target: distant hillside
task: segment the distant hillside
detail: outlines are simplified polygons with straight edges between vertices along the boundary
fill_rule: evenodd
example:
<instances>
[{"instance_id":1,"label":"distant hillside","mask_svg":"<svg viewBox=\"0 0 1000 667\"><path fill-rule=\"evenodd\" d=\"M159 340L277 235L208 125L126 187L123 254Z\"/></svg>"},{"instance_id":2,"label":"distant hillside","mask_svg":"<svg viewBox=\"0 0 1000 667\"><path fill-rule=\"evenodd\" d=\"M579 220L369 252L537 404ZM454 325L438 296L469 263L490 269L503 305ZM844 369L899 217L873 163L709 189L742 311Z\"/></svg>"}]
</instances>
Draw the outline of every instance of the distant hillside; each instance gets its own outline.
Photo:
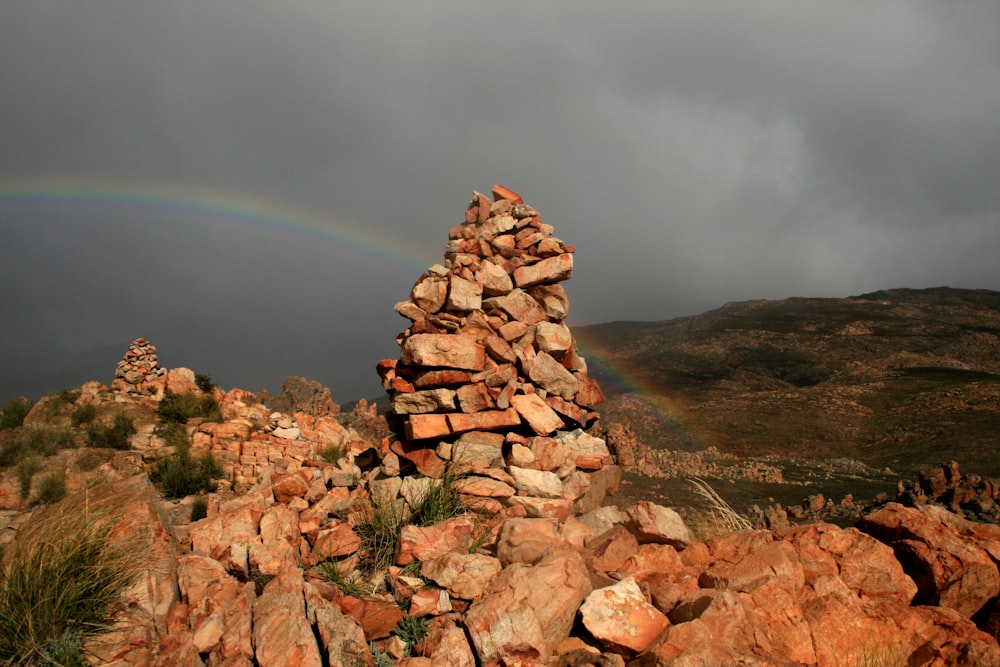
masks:
<instances>
[{"instance_id":1,"label":"distant hillside","mask_svg":"<svg viewBox=\"0 0 1000 667\"><path fill-rule=\"evenodd\" d=\"M923 464L957 459L968 472L1000 477L1000 292L940 287L926 290L894 289L847 298L797 298L731 303L702 315L659 322L616 322L573 329L610 402L601 409L605 422L618 421L629 424L644 443L657 448L697 450L711 446L741 456L779 455L815 458L851 457L907 475Z\"/></svg>"}]
</instances>

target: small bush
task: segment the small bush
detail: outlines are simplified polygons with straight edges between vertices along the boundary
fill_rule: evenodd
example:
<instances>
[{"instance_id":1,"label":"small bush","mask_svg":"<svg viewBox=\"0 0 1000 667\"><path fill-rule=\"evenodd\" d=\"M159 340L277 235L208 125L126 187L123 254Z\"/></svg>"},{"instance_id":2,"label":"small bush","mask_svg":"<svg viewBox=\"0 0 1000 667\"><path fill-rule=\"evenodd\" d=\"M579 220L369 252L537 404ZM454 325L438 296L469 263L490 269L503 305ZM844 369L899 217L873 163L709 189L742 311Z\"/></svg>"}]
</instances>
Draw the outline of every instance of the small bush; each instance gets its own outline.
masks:
<instances>
[{"instance_id":1,"label":"small bush","mask_svg":"<svg viewBox=\"0 0 1000 667\"><path fill-rule=\"evenodd\" d=\"M0 409L0 430L16 428L22 425L25 418L30 411L35 402L23 397L16 397L5 403Z\"/></svg>"},{"instance_id":2,"label":"small bush","mask_svg":"<svg viewBox=\"0 0 1000 667\"><path fill-rule=\"evenodd\" d=\"M132 417L127 411L123 410L116 414L111 425L106 425L98 423L91 423L87 425L88 442L91 447L104 448L110 448L118 450L126 450L131 448L130 439L137 431Z\"/></svg>"},{"instance_id":3,"label":"small bush","mask_svg":"<svg viewBox=\"0 0 1000 667\"><path fill-rule=\"evenodd\" d=\"M62 401L56 396L54 397L45 397L40 400L44 403L44 421L50 422L56 418L59 414L63 405Z\"/></svg>"},{"instance_id":4,"label":"small bush","mask_svg":"<svg viewBox=\"0 0 1000 667\"><path fill-rule=\"evenodd\" d=\"M174 393L168 391L158 406L157 413L161 421L165 423L175 423L186 424L189 419L196 418L202 418L206 421L213 422L222 422L221 410L216 400L209 394L198 395L192 392Z\"/></svg>"},{"instance_id":5,"label":"small bush","mask_svg":"<svg viewBox=\"0 0 1000 667\"><path fill-rule=\"evenodd\" d=\"M51 473L42 477L39 482L36 496L31 503L32 505L43 504L50 504L61 500L66 494L66 483L65 476L61 473Z\"/></svg>"},{"instance_id":6,"label":"small bush","mask_svg":"<svg viewBox=\"0 0 1000 667\"><path fill-rule=\"evenodd\" d=\"M155 433L164 440L165 446L172 447L176 449L190 446L191 442L186 429L185 425L175 422L170 422L156 427Z\"/></svg>"},{"instance_id":7,"label":"small bush","mask_svg":"<svg viewBox=\"0 0 1000 667\"><path fill-rule=\"evenodd\" d=\"M209 374L195 374L195 384L200 390L206 393L210 392L215 386Z\"/></svg>"},{"instance_id":8,"label":"small bush","mask_svg":"<svg viewBox=\"0 0 1000 667\"><path fill-rule=\"evenodd\" d=\"M157 460L150 472L150 479L161 486L166 498L182 498L200 492L208 492L213 490L213 480L223 477L224 473L222 467L211 454L207 453L196 459L191 457L189 447L180 447L174 454Z\"/></svg>"},{"instance_id":9,"label":"small bush","mask_svg":"<svg viewBox=\"0 0 1000 667\"><path fill-rule=\"evenodd\" d=\"M54 454L60 449L68 448L74 445L72 432L65 428L37 426L17 434L11 439L4 442L0 447L0 467L8 467L16 464L25 457L32 456L48 457Z\"/></svg>"},{"instance_id":10,"label":"small bush","mask_svg":"<svg viewBox=\"0 0 1000 667\"><path fill-rule=\"evenodd\" d=\"M17 465L17 474L21 499L26 499L30 492L31 482L35 474L41 468L41 461L39 457L35 456L29 456L20 460Z\"/></svg>"},{"instance_id":11,"label":"small bush","mask_svg":"<svg viewBox=\"0 0 1000 667\"><path fill-rule=\"evenodd\" d=\"M200 495L193 500L191 507L190 516L189 518L191 522L194 522L207 517L208 502L206 496Z\"/></svg>"},{"instance_id":12,"label":"small bush","mask_svg":"<svg viewBox=\"0 0 1000 667\"><path fill-rule=\"evenodd\" d=\"M92 511L85 513L75 511L43 517L34 527L32 535L17 540L14 553L0 571L0 664L12 667L27 667L31 665L86 665L87 661L80 650L86 637L97 634L113 622L123 608L122 597L140 570L145 556L136 539L116 540L107 539L117 517L107 512Z\"/></svg>"},{"instance_id":13,"label":"small bush","mask_svg":"<svg viewBox=\"0 0 1000 667\"><path fill-rule=\"evenodd\" d=\"M72 426L77 427L92 422L96 417L97 410L95 405L91 403L87 403L76 408L71 415L71 422Z\"/></svg>"},{"instance_id":14,"label":"small bush","mask_svg":"<svg viewBox=\"0 0 1000 667\"><path fill-rule=\"evenodd\" d=\"M79 389L70 389L66 388L59 392L58 397L63 403L72 404L78 400L82 393Z\"/></svg>"}]
</instances>

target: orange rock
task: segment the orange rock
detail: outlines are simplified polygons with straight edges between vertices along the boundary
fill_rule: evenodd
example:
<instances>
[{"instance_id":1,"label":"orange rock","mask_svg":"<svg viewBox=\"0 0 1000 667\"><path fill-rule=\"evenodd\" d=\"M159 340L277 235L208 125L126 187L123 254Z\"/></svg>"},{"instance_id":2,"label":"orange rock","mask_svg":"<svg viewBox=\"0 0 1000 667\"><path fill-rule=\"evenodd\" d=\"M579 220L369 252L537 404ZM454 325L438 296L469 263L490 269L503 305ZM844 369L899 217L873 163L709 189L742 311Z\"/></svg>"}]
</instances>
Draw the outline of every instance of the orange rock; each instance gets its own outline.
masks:
<instances>
[{"instance_id":1,"label":"orange rock","mask_svg":"<svg viewBox=\"0 0 1000 667\"><path fill-rule=\"evenodd\" d=\"M443 367L465 370L479 370L483 368L486 354L484 348L473 339L467 337L442 334L416 334L406 339L402 351L402 361L406 364Z\"/></svg>"},{"instance_id":2,"label":"orange rock","mask_svg":"<svg viewBox=\"0 0 1000 667\"><path fill-rule=\"evenodd\" d=\"M523 204L523 200L519 194L500 184L495 184L492 188L492 194L495 201L504 200L508 200L514 204Z\"/></svg>"},{"instance_id":3,"label":"orange rock","mask_svg":"<svg viewBox=\"0 0 1000 667\"><path fill-rule=\"evenodd\" d=\"M864 517L858 522L858 528L892 547L903 568L916 582L918 590L914 603L938 605L954 609L967 618L979 611L992 598L1000 594L1000 573L990 553L977 543L967 521L937 506L925 505L919 509L903 507L897 503L891 503ZM959 531L966 529L967 537Z\"/></svg>"},{"instance_id":4,"label":"orange rock","mask_svg":"<svg viewBox=\"0 0 1000 667\"><path fill-rule=\"evenodd\" d=\"M500 572L502 568L499 560L487 555L455 551L448 551L438 557L423 563L420 574L446 589L453 598L472 600L478 598L491 582Z\"/></svg>"},{"instance_id":5,"label":"orange rock","mask_svg":"<svg viewBox=\"0 0 1000 667\"><path fill-rule=\"evenodd\" d=\"M584 625L590 633L608 647L638 652L643 650L670 625L668 618L648 602L634 578L628 577L613 585L598 589L590 593L580 608L580 614Z\"/></svg>"},{"instance_id":6,"label":"orange rock","mask_svg":"<svg viewBox=\"0 0 1000 667\"><path fill-rule=\"evenodd\" d=\"M563 422L557 413L548 406L543 399L536 394L525 395L515 395L510 398L511 404L516 411L531 427L538 435L547 435L556 431L564 426Z\"/></svg>"}]
</instances>

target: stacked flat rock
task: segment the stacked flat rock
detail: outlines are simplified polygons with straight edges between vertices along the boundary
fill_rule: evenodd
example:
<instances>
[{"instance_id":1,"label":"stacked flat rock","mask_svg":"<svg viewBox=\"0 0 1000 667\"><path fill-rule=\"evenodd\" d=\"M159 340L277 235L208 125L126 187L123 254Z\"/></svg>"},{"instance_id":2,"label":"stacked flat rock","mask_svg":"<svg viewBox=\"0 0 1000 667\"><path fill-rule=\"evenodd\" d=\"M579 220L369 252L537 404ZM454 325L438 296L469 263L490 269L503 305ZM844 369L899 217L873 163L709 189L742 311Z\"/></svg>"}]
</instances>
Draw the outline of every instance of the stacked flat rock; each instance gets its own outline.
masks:
<instances>
[{"instance_id":1,"label":"stacked flat rock","mask_svg":"<svg viewBox=\"0 0 1000 667\"><path fill-rule=\"evenodd\" d=\"M131 394L142 394L148 387L162 385L162 378L167 371L159 364L156 353L156 347L143 338L137 338L131 343L122 360L117 363L115 377L112 383L112 389Z\"/></svg>"},{"instance_id":2,"label":"stacked flat rock","mask_svg":"<svg viewBox=\"0 0 1000 667\"><path fill-rule=\"evenodd\" d=\"M596 382L588 376L585 360L579 356L574 338L564 323L570 304L561 282L572 277L574 248L553 236L554 228L542 222L537 211L511 190L497 184L492 190L493 200L477 192L468 206L464 223L450 229L444 265L434 265L416 281L408 300L397 304L395 310L413 323L396 339L402 348L401 359L380 361L377 368L391 400L390 423L406 441L418 441L475 431L501 431L540 436L585 427L598 417L593 408L605 399Z\"/></svg>"}]
</instances>

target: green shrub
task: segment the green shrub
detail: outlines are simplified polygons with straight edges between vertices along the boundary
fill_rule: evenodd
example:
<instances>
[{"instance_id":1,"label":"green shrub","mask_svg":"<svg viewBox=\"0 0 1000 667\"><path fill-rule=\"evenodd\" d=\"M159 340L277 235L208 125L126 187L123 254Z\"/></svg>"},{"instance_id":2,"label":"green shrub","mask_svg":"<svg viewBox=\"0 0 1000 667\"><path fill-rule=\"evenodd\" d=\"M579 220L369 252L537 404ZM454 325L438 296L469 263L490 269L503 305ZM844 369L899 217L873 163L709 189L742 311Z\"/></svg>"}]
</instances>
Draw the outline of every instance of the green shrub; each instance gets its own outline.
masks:
<instances>
[{"instance_id":1,"label":"green shrub","mask_svg":"<svg viewBox=\"0 0 1000 667\"><path fill-rule=\"evenodd\" d=\"M140 570L145 556L136 537L119 540L108 539L116 517L107 512L93 511L82 513L75 507L74 511L43 516L33 527L33 535L18 539L13 554L0 571L0 664L12 667L27 667L37 665L86 665L87 661L80 651L86 637L97 634L112 623L123 608L122 597Z\"/></svg>"},{"instance_id":2,"label":"green shrub","mask_svg":"<svg viewBox=\"0 0 1000 667\"><path fill-rule=\"evenodd\" d=\"M185 446L177 449L174 454L164 457L155 462L150 472L150 479L162 487L164 494L167 498L182 498L200 492L208 492L213 490L213 481L224 476L222 467L211 454L207 453L196 459L191 457L189 447Z\"/></svg>"},{"instance_id":3,"label":"green shrub","mask_svg":"<svg viewBox=\"0 0 1000 667\"><path fill-rule=\"evenodd\" d=\"M4 404L0 409L0 430L20 427L33 406L35 402L23 397L15 397Z\"/></svg>"},{"instance_id":4,"label":"green shrub","mask_svg":"<svg viewBox=\"0 0 1000 667\"><path fill-rule=\"evenodd\" d=\"M92 422L96 417L97 410L95 405L91 403L87 403L76 408L71 415L71 424L75 427Z\"/></svg>"},{"instance_id":5,"label":"green shrub","mask_svg":"<svg viewBox=\"0 0 1000 667\"><path fill-rule=\"evenodd\" d=\"M51 473L42 477L39 482L36 496L31 503L32 505L43 504L50 504L61 500L66 494L66 483L65 476L61 473Z\"/></svg>"},{"instance_id":6,"label":"green shrub","mask_svg":"<svg viewBox=\"0 0 1000 667\"><path fill-rule=\"evenodd\" d=\"M207 517L208 502L206 496L200 495L193 500L191 507L190 516L189 518L191 522L197 521Z\"/></svg>"},{"instance_id":7,"label":"green shrub","mask_svg":"<svg viewBox=\"0 0 1000 667\"><path fill-rule=\"evenodd\" d=\"M78 400L82 393L79 389L64 389L57 395L60 401L66 404L74 404Z\"/></svg>"},{"instance_id":8,"label":"green shrub","mask_svg":"<svg viewBox=\"0 0 1000 667\"><path fill-rule=\"evenodd\" d=\"M29 456L20 460L17 465L17 474L21 499L26 499L30 492L31 482L35 474L41 468L41 459L37 456Z\"/></svg>"},{"instance_id":9,"label":"green shrub","mask_svg":"<svg viewBox=\"0 0 1000 667\"><path fill-rule=\"evenodd\" d=\"M201 391L206 393L210 392L215 386L209 374L195 374L195 384Z\"/></svg>"},{"instance_id":10,"label":"green shrub","mask_svg":"<svg viewBox=\"0 0 1000 667\"><path fill-rule=\"evenodd\" d=\"M213 422L222 422L221 410L216 400L209 394L203 394L199 395L192 392L174 393L168 391L158 406L157 413L162 423L176 423L185 424L191 418L202 418L206 421Z\"/></svg>"},{"instance_id":11,"label":"green shrub","mask_svg":"<svg viewBox=\"0 0 1000 667\"><path fill-rule=\"evenodd\" d=\"M65 428L36 426L21 432L0 445L0 467L8 467L16 464L25 457L32 456L48 457L60 449L68 448L74 445L72 432Z\"/></svg>"},{"instance_id":12,"label":"green shrub","mask_svg":"<svg viewBox=\"0 0 1000 667\"><path fill-rule=\"evenodd\" d=\"M132 417L127 411L123 410L116 414L111 425L106 425L99 423L91 423L87 425L88 442L91 447L104 448L110 448L120 450L126 450L131 448L130 439L137 431Z\"/></svg>"},{"instance_id":13,"label":"green shrub","mask_svg":"<svg viewBox=\"0 0 1000 667\"><path fill-rule=\"evenodd\" d=\"M169 422L159 426L155 429L155 433L164 440L165 446L177 449L183 447L189 447L191 442L184 424L173 422Z\"/></svg>"}]
</instances>

